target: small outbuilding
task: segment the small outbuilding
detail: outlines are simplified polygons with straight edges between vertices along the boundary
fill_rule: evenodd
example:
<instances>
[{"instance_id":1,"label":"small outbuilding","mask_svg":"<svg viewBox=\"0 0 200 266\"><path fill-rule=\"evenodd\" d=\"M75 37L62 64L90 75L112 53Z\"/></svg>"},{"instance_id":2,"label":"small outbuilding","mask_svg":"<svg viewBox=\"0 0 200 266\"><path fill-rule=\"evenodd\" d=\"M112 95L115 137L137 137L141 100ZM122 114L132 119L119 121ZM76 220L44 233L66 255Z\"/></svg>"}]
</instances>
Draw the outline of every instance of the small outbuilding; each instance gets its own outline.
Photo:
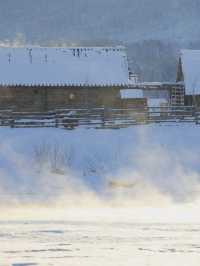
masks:
<instances>
[{"instance_id":1,"label":"small outbuilding","mask_svg":"<svg viewBox=\"0 0 200 266\"><path fill-rule=\"evenodd\" d=\"M200 106L200 50L191 50L187 49L189 50L181 50L181 54L180 54L178 67L177 76L177 82L183 82L185 89L185 104L188 105L196 105Z\"/></svg>"}]
</instances>

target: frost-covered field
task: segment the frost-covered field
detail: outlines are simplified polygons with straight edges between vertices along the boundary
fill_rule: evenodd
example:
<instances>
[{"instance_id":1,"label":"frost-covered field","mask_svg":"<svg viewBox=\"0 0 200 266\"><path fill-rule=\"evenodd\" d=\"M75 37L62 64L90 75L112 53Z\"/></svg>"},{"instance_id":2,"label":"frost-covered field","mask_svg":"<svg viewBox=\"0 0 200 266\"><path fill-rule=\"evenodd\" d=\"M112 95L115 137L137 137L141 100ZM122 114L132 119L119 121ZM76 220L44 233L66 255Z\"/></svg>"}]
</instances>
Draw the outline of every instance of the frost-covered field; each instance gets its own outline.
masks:
<instances>
[{"instance_id":1,"label":"frost-covered field","mask_svg":"<svg viewBox=\"0 0 200 266\"><path fill-rule=\"evenodd\" d=\"M183 125L179 126L141 126L118 130L91 130L79 129L72 131L68 131L57 129L18 129L0 128L0 266L17 265L101 265L174 266L199 265L200 259L200 216L200 203L199 199L200 183L200 127L192 125ZM109 186L112 181L117 181L118 186Z\"/></svg>"}]
</instances>

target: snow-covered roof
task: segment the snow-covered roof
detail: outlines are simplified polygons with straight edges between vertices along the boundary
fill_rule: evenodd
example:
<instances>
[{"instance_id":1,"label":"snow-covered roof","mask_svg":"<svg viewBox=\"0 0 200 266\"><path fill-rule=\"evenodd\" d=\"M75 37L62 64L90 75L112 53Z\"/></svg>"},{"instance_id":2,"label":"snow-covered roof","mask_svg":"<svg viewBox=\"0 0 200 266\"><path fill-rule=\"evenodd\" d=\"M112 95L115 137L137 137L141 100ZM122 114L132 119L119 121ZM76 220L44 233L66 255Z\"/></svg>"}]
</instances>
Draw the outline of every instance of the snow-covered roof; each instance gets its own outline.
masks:
<instances>
[{"instance_id":1,"label":"snow-covered roof","mask_svg":"<svg viewBox=\"0 0 200 266\"><path fill-rule=\"evenodd\" d=\"M19 85L34 86L34 85L63 86L125 86L129 84L129 76L127 55L124 47L90 47L60 48L44 48L40 47L12 48L1 48L0 49L0 85Z\"/></svg>"},{"instance_id":2,"label":"snow-covered roof","mask_svg":"<svg viewBox=\"0 0 200 266\"><path fill-rule=\"evenodd\" d=\"M182 50L181 53L182 69L184 77L185 87L187 96L188 95L195 95L200 94L200 50Z\"/></svg>"}]
</instances>

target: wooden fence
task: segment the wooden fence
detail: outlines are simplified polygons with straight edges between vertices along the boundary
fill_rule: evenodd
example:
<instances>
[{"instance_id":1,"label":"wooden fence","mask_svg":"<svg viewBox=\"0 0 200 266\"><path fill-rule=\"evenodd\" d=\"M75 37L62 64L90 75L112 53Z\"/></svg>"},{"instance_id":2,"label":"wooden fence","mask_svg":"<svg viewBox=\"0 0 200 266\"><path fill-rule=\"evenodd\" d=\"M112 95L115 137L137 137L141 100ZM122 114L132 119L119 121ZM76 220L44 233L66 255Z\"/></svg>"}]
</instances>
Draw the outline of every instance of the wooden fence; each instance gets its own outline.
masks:
<instances>
[{"instance_id":1,"label":"wooden fence","mask_svg":"<svg viewBox=\"0 0 200 266\"><path fill-rule=\"evenodd\" d=\"M94 128L100 129L105 128L109 128L116 129L136 125L156 123L193 123L199 125L200 123L200 110L192 106L187 107L185 106L178 106L176 107L151 107L139 109L140 108L114 109L104 108L82 109L58 109L48 112L18 112L8 109L0 109L0 126L6 126L14 128L26 128L30 127L34 128L41 127L53 127L69 129L73 129L77 127Z\"/></svg>"}]
</instances>

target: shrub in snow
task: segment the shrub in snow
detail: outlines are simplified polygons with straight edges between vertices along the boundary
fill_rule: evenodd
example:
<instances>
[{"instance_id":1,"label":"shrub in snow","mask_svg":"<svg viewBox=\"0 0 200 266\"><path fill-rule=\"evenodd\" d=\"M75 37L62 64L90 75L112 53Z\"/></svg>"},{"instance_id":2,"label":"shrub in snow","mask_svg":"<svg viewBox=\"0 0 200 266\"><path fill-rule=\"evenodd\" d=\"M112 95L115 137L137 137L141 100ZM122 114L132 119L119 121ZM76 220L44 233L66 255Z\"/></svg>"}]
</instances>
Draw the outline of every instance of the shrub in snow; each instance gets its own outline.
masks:
<instances>
[{"instance_id":1,"label":"shrub in snow","mask_svg":"<svg viewBox=\"0 0 200 266\"><path fill-rule=\"evenodd\" d=\"M53 173L60 174L64 175L70 168L71 170L73 159L73 149L70 147L62 146L57 143L51 143L43 142L34 146L33 151L35 164L39 171L47 170Z\"/></svg>"}]
</instances>

